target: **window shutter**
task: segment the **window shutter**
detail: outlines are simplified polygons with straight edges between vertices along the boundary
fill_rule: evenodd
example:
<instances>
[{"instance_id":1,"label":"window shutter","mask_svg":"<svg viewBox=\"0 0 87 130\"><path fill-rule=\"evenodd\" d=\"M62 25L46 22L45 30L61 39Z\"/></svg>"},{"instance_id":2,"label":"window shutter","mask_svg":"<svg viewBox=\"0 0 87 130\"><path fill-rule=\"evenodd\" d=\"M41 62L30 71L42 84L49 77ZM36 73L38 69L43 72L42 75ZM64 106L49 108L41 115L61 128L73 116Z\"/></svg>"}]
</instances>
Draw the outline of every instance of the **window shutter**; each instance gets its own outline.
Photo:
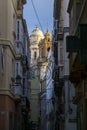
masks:
<instances>
[{"instance_id":1,"label":"window shutter","mask_svg":"<svg viewBox=\"0 0 87 130\"><path fill-rule=\"evenodd\" d=\"M79 51L80 45L79 40L77 36L67 36L66 39L66 51L69 52L75 52Z\"/></svg>"}]
</instances>

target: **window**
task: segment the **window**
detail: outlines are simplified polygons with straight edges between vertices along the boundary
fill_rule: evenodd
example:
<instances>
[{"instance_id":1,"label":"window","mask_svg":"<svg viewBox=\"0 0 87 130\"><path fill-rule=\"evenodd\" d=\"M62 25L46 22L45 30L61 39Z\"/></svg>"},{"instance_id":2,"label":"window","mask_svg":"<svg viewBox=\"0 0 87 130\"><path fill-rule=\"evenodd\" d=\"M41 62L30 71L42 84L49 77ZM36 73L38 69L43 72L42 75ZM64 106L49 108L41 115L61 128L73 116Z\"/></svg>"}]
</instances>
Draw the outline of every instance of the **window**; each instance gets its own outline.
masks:
<instances>
[{"instance_id":1,"label":"window","mask_svg":"<svg viewBox=\"0 0 87 130\"><path fill-rule=\"evenodd\" d=\"M26 43L26 38L24 36L23 41L23 54L27 55L26 54L27 47L25 46L27 46Z\"/></svg>"},{"instance_id":2,"label":"window","mask_svg":"<svg viewBox=\"0 0 87 130\"><path fill-rule=\"evenodd\" d=\"M36 60L37 54L35 50L34 55L34 60Z\"/></svg>"},{"instance_id":3,"label":"window","mask_svg":"<svg viewBox=\"0 0 87 130\"><path fill-rule=\"evenodd\" d=\"M50 47L48 47L47 49L48 53L50 51Z\"/></svg>"},{"instance_id":4,"label":"window","mask_svg":"<svg viewBox=\"0 0 87 130\"><path fill-rule=\"evenodd\" d=\"M64 63L63 62L63 48L61 46L60 51L60 64Z\"/></svg>"},{"instance_id":5,"label":"window","mask_svg":"<svg viewBox=\"0 0 87 130\"><path fill-rule=\"evenodd\" d=\"M41 50L42 58L45 56L44 49L42 48Z\"/></svg>"},{"instance_id":6,"label":"window","mask_svg":"<svg viewBox=\"0 0 87 130\"><path fill-rule=\"evenodd\" d=\"M17 9L20 9L20 0L17 0Z\"/></svg>"},{"instance_id":7,"label":"window","mask_svg":"<svg viewBox=\"0 0 87 130\"><path fill-rule=\"evenodd\" d=\"M14 59L12 57L12 73L14 76L15 71L14 73Z\"/></svg>"},{"instance_id":8,"label":"window","mask_svg":"<svg viewBox=\"0 0 87 130\"><path fill-rule=\"evenodd\" d=\"M17 21L17 40L19 40L19 21Z\"/></svg>"},{"instance_id":9,"label":"window","mask_svg":"<svg viewBox=\"0 0 87 130\"><path fill-rule=\"evenodd\" d=\"M17 43L17 48L19 48L19 43Z\"/></svg>"},{"instance_id":10,"label":"window","mask_svg":"<svg viewBox=\"0 0 87 130\"><path fill-rule=\"evenodd\" d=\"M50 38L48 38L48 42L50 42Z\"/></svg>"},{"instance_id":11,"label":"window","mask_svg":"<svg viewBox=\"0 0 87 130\"><path fill-rule=\"evenodd\" d=\"M18 63L16 63L16 75L18 75Z\"/></svg>"},{"instance_id":12,"label":"window","mask_svg":"<svg viewBox=\"0 0 87 130\"><path fill-rule=\"evenodd\" d=\"M16 38L16 34L15 31L16 31L15 27L16 23L15 24L16 20L16 17L14 12L13 14L13 31L12 32L13 36L13 40L14 42Z\"/></svg>"},{"instance_id":13,"label":"window","mask_svg":"<svg viewBox=\"0 0 87 130\"><path fill-rule=\"evenodd\" d=\"M25 78L23 78L23 96L25 93Z\"/></svg>"},{"instance_id":14,"label":"window","mask_svg":"<svg viewBox=\"0 0 87 130\"><path fill-rule=\"evenodd\" d=\"M54 23L55 30L56 29L58 29L59 25L59 20L55 20Z\"/></svg>"},{"instance_id":15,"label":"window","mask_svg":"<svg viewBox=\"0 0 87 130\"><path fill-rule=\"evenodd\" d=\"M1 52L1 63L2 73L4 73L4 63L5 65L4 60L5 62L4 57L4 47L2 47Z\"/></svg>"}]
</instances>

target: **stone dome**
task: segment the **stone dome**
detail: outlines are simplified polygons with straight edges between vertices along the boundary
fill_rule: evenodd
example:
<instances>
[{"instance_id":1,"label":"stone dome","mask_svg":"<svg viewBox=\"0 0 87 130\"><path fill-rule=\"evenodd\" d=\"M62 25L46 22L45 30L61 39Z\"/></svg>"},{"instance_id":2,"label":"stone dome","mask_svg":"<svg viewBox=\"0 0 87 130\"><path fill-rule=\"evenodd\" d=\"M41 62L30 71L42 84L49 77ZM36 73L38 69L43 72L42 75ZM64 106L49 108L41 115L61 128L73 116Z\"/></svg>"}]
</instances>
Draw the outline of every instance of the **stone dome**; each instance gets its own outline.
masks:
<instances>
[{"instance_id":1,"label":"stone dome","mask_svg":"<svg viewBox=\"0 0 87 130\"><path fill-rule=\"evenodd\" d=\"M30 44L32 44L36 42L38 44L40 40L44 38L44 35L42 31L37 27L32 31L32 32L30 36Z\"/></svg>"},{"instance_id":2,"label":"stone dome","mask_svg":"<svg viewBox=\"0 0 87 130\"><path fill-rule=\"evenodd\" d=\"M32 32L30 36L42 36L43 37L44 36L41 30L37 27L32 31Z\"/></svg>"}]
</instances>

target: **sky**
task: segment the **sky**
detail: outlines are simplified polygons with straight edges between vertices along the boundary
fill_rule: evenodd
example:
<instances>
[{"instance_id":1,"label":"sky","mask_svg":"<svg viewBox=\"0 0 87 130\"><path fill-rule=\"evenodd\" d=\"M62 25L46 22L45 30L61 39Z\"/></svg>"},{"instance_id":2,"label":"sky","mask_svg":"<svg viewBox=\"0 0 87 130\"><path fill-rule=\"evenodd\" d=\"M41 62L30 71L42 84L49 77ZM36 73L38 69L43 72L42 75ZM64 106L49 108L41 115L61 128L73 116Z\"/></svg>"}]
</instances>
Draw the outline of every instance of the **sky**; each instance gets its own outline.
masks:
<instances>
[{"instance_id":1,"label":"sky","mask_svg":"<svg viewBox=\"0 0 87 130\"><path fill-rule=\"evenodd\" d=\"M47 27L50 32L51 33L52 33L53 27L53 1L55 0L33 0L33 2L37 13L40 21L40 24L39 23L33 7L32 5L32 1L31 3L32 0L27 0L27 2L24 6L24 10L23 14L27 24L29 36L33 30L34 30L36 26L41 30L42 30L43 33L46 33ZM41 26L39 25L41 24ZM42 28L40 27L42 26Z\"/></svg>"}]
</instances>

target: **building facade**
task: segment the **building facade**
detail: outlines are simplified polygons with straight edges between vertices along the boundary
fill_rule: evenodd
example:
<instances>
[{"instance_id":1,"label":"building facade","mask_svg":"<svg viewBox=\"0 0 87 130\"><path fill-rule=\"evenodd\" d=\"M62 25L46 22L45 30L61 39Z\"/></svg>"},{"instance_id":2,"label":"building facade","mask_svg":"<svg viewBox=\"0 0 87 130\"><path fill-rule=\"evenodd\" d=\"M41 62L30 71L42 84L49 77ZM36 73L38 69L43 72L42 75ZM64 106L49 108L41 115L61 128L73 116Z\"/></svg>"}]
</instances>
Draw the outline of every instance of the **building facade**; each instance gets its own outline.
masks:
<instances>
[{"instance_id":1,"label":"building facade","mask_svg":"<svg viewBox=\"0 0 87 130\"><path fill-rule=\"evenodd\" d=\"M55 105L55 110L56 114L55 121L55 129L62 130L76 129L76 106L71 103L71 99L72 100L74 95L75 95L74 85L70 82L69 77L69 64L68 53L66 51L66 36L69 35L69 17L67 11L68 4L68 0L58 0L60 1L55 0L54 3L54 26L53 39L54 59L55 63L54 68L54 75L53 73L54 80L54 84L55 100L56 100Z\"/></svg>"},{"instance_id":2,"label":"building facade","mask_svg":"<svg viewBox=\"0 0 87 130\"><path fill-rule=\"evenodd\" d=\"M79 0L74 1L70 0L69 3L68 7L68 11L70 19L70 34L66 39L66 49L68 53L69 51L70 67L70 77L69 75L70 80L74 85L75 86L75 90L76 94L73 99L73 103L77 105L77 128L78 130L82 130L87 129L87 114L86 116L87 111L86 108L87 110L86 87L86 83L87 77L86 73L87 73L86 67L87 63L87 53L86 55L87 49L87 45L86 47L87 40L86 36L87 28L87 11L86 13L87 5L87 1L85 0Z\"/></svg>"},{"instance_id":3,"label":"building facade","mask_svg":"<svg viewBox=\"0 0 87 130\"><path fill-rule=\"evenodd\" d=\"M10 0L4 1L6 0L1 0L0 3L0 44L0 85L0 129L7 130L14 130L12 129L20 130L25 129L25 126L23 127L22 128L23 116L21 103L23 95L23 86L24 68L24 64L22 64L23 58L23 44L25 44L29 42L28 41L27 39L26 43L23 40L25 34L24 29L27 27L24 25L23 16L23 6L26 2L26 0ZM27 87L28 87L28 85L24 85ZM27 37L26 39L29 37L27 36L25 37ZM28 64L26 63L25 63L26 65ZM27 57L27 54L26 55Z\"/></svg>"}]
</instances>

